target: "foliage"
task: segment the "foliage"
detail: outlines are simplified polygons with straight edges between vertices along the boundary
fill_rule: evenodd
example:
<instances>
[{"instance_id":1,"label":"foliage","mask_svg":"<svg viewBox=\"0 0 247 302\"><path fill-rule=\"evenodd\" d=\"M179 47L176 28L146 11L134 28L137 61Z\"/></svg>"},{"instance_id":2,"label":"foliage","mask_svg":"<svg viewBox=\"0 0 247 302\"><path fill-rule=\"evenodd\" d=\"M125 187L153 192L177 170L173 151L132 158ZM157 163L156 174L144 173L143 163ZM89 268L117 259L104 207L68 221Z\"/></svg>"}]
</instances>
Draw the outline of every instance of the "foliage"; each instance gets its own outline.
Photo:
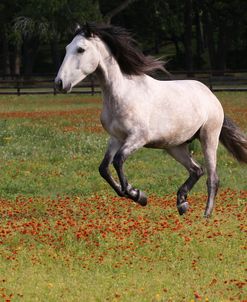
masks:
<instances>
[{"instance_id":1,"label":"foliage","mask_svg":"<svg viewBox=\"0 0 247 302\"><path fill-rule=\"evenodd\" d=\"M68 0L61 0L63 1L53 0L50 1L44 0L38 2L33 0L31 1L27 1L27 4L24 3L23 8L19 13L14 25L15 29L20 31L23 35L39 35L43 38L47 36L54 39L54 35L61 34L66 31L77 23L83 23L89 19L98 20L100 16L94 1L84 0L85 1L76 0L72 1Z\"/></svg>"},{"instance_id":2,"label":"foliage","mask_svg":"<svg viewBox=\"0 0 247 302\"><path fill-rule=\"evenodd\" d=\"M83 23L87 20L91 19L96 20L100 20L100 15L97 1L83 0L64 0L60 1L56 0L44 0L38 1L30 0L14 0L9 6L9 2L4 0L0 10L0 15L4 16L2 20L3 26L0 34L3 38L3 57L11 57L9 45L13 44L18 51L14 50L14 55L20 57L18 63L21 59L22 73L32 73L34 61L41 45L50 44L54 52L54 43L58 45L58 41L63 41L64 38L68 38L68 32L75 29L76 23ZM57 45L55 45L55 57L54 64L58 65L57 63L59 54L58 53ZM15 68L15 62L12 62L12 72L15 73L17 68Z\"/></svg>"},{"instance_id":3,"label":"foliage","mask_svg":"<svg viewBox=\"0 0 247 302\"><path fill-rule=\"evenodd\" d=\"M32 0L14 0L10 2L6 0L2 0L0 7L0 35L2 39L2 56L5 58L19 55L22 59L22 71L25 70L25 65L29 63L25 56L29 56L30 60L37 61L38 68L42 64L41 59L36 57L40 50L47 61L53 57L53 65L49 65L52 70L59 65L61 58L59 53L61 48L69 39L68 34L76 23L84 23L85 21L108 22L126 27L136 34L145 52L171 57L171 68L184 69L190 67L195 69L208 68L222 70L229 68L247 68L247 60L245 55L247 47L246 37L247 29L247 2L240 0L227 1L197 0L156 0L152 1L128 0L121 1L97 0L92 1L88 0L42 0L38 1ZM48 45L51 49L50 53L46 51ZM23 45L21 54L20 47ZM33 66L29 67L32 72ZM32 47L32 52L28 51Z\"/></svg>"}]
</instances>

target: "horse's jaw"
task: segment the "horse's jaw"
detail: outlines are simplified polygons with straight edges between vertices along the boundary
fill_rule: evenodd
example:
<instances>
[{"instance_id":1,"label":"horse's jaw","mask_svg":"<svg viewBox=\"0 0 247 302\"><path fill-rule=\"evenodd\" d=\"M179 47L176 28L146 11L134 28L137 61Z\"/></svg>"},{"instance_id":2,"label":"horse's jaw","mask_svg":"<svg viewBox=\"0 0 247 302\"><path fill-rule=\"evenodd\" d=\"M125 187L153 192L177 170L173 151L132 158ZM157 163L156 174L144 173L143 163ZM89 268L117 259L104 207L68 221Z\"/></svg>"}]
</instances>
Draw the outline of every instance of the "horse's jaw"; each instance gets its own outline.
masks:
<instances>
[{"instance_id":1,"label":"horse's jaw","mask_svg":"<svg viewBox=\"0 0 247 302\"><path fill-rule=\"evenodd\" d=\"M58 75L55 80L55 85L56 89L62 93L69 93L71 92L73 87L74 87L79 83L86 78L86 75L81 75L72 81L67 81L66 78L63 77Z\"/></svg>"}]
</instances>

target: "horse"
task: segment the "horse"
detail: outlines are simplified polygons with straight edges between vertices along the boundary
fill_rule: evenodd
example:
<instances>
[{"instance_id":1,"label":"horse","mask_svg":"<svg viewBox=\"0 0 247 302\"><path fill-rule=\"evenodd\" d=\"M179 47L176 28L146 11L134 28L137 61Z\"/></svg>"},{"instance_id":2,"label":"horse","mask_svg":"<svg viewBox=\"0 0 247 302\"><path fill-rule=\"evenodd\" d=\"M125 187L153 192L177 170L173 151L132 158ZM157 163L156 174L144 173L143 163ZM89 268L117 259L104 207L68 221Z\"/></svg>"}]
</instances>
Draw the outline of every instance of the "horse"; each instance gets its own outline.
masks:
<instances>
[{"instance_id":1,"label":"horse","mask_svg":"<svg viewBox=\"0 0 247 302\"><path fill-rule=\"evenodd\" d=\"M209 218L212 213L219 184L219 178L216 170L218 145L220 141L233 156L240 162L247 163L247 138L230 118L224 115L222 106L216 97L207 86L197 80L168 80L160 81L151 76L154 71L161 70L165 71L164 62L149 56L145 56L139 48L136 41L128 31L121 27L110 25L87 24L77 30L72 40L66 47L66 53L55 80L56 88L64 93L70 92L72 88L90 74L95 73L98 78L101 87L103 103L100 119L103 127L110 136L106 153L99 167L99 172L120 197L126 197L143 206L147 205L147 198L144 192L132 186L128 181L123 168L124 163L129 156L142 147L163 149L186 168L189 175L187 180L182 184L177 193L177 208L180 215L185 214L189 207L187 196L189 192L204 173L204 169L193 159L188 147L189 143L196 139L200 141L206 164L208 194L204 217ZM117 173L118 181L112 177L109 167L112 163Z\"/></svg>"}]
</instances>

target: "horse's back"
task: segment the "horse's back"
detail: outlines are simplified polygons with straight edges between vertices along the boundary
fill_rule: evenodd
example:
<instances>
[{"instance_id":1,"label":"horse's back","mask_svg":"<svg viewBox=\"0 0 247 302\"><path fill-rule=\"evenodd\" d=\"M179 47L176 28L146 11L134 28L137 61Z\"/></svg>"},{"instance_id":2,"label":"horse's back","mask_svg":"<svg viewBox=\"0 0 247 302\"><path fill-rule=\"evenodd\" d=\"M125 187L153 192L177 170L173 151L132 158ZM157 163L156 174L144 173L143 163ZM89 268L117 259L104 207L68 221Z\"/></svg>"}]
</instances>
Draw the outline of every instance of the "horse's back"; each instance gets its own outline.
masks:
<instances>
[{"instance_id":1,"label":"horse's back","mask_svg":"<svg viewBox=\"0 0 247 302\"><path fill-rule=\"evenodd\" d=\"M177 102L181 104L182 101L189 104L195 101L197 103L204 103L204 105L209 105L216 104L217 106L221 103L219 101L209 88L203 83L196 80L179 80L161 81L153 79L156 84L157 88L160 92L163 91L163 96L165 94L167 99L171 100L176 103Z\"/></svg>"},{"instance_id":2,"label":"horse's back","mask_svg":"<svg viewBox=\"0 0 247 302\"><path fill-rule=\"evenodd\" d=\"M212 124L220 130L222 126L224 114L221 104L214 94L203 84L197 81L191 80L167 81L158 81L154 80L153 86L156 86L153 101L149 118L150 131L150 138L151 142L160 141L164 141L164 145L178 145L192 138L199 129L205 125Z\"/></svg>"},{"instance_id":3,"label":"horse's back","mask_svg":"<svg viewBox=\"0 0 247 302\"><path fill-rule=\"evenodd\" d=\"M219 118L222 118L223 110L221 104L215 95L211 91L207 86L200 82L195 80L176 80L174 81L156 81L157 89L159 92L159 94L154 101L156 103L160 106L166 106L166 111L168 108L169 114L174 113L180 114L184 116L188 115L188 117L195 117L196 114L203 118L209 118L215 115L219 115Z\"/></svg>"}]
</instances>

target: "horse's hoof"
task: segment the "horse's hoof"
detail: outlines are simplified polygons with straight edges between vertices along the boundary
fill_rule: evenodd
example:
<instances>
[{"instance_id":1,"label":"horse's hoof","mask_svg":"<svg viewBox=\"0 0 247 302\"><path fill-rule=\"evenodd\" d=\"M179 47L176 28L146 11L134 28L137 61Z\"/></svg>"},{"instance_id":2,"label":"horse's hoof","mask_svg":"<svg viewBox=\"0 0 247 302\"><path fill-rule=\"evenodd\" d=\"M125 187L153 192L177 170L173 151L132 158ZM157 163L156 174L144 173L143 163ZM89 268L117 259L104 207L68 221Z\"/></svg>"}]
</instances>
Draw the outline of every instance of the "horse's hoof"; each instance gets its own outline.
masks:
<instances>
[{"instance_id":1,"label":"horse's hoof","mask_svg":"<svg viewBox=\"0 0 247 302\"><path fill-rule=\"evenodd\" d=\"M207 219L211 217L212 213L213 212L209 210L205 210L204 217L205 218Z\"/></svg>"},{"instance_id":2,"label":"horse's hoof","mask_svg":"<svg viewBox=\"0 0 247 302\"><path fill-rule=\"evenodd\" d=\"M144 193L141 191L139 191L138 198L136 202L142 206L146 206L147 204L147 198L145 194L146 193Z\"/></svg>"},{"instance_id":3,"label":"horse's hoof","mask_svg":"<svg viewBox=\"0 0 247 302\"><path fill-rule=\"evenodd\" d=\"M177 206L178 211L180 215L181 215L185 214L189 207L189 205L187 201L185 202L184 202L178 205Z\"/></svg>"}]
</instances>

